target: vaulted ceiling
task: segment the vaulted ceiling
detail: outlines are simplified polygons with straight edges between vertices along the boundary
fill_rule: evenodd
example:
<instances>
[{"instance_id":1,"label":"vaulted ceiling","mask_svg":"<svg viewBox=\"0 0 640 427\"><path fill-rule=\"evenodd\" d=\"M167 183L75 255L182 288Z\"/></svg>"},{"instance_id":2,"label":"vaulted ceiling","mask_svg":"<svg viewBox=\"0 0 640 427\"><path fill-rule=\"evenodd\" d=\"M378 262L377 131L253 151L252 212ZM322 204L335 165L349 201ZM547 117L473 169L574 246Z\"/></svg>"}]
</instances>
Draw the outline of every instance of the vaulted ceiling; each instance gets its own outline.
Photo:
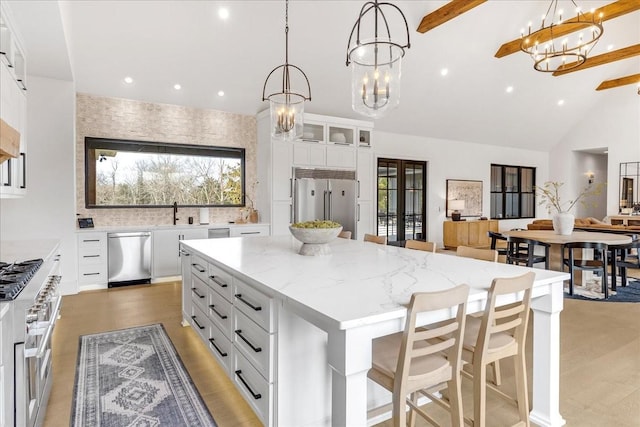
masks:
<instances>
[{"instance_id":1,"label":"vaulted ceiling","mask_svg":"<svg viewBox=\"0 0 640 427\"><path fill-rule=\"evenodd\" d=\"M213 109L253 115L269 106L261 100L263 82L271 69L284 62L284 1L116 1L104 0L64 2L13 0L7 2L26 43L30 74L74 81L78 92ZM532 60L520 51L497 59L496 52L505 43L518 38L523 27L546 13L549 1L506 0L481 2L458 15L441 8L464 2L456 1L393 1L405 14L410 27L411 45L402 64L402 98L398 108L375 122L375 129L406 134L489 144L548 150L581 123L584 115L598 104L616 102L629 96L640 102L634 78L640 71L640 55L557 76L533 71ZM291 0L289 8L290 62L305 70L311 83L312 101L305 106L308 112L362 119L351 110L350 71L344 64L349 33L365 1L313 1ZM603 55L640 44L640 11L604 21L604 34L590 56ZM424 16L445 11L448 19L424 33L416 32ZM577 1L583 10L611 5L612 1ZM626 77L626 85L595 91L606 80L610 88ZM229 19L221 20L217 13L222 6L229 10ZM392 36L402 38L401 32L392 26ZM133 84L123 83L125 75L133 77ZM183 87L178 92L173 87L177 82Z\"/></svg>"}]
</instances>

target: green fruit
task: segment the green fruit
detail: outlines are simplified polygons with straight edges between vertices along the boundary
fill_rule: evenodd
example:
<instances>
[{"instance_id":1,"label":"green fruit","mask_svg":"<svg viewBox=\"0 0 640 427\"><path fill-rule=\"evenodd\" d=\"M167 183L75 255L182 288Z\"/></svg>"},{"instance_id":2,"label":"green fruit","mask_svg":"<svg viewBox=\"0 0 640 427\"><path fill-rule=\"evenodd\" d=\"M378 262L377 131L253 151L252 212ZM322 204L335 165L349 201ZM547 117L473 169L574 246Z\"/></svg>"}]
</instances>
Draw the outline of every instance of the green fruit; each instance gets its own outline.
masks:
<instances>
[{"instance_id":1,"label":"green fruit","mask_svg":"<svg viewBox=\"0 0 640 427\"><path fill-rule=\"evenodd\" d=\"M297 228L324 228L322 229L331 228L337 228L342 225L334 221L324 220L314 220L312 221L308 221L296 223L292 224L292 227Z\"/></svg>"}]
</instances>

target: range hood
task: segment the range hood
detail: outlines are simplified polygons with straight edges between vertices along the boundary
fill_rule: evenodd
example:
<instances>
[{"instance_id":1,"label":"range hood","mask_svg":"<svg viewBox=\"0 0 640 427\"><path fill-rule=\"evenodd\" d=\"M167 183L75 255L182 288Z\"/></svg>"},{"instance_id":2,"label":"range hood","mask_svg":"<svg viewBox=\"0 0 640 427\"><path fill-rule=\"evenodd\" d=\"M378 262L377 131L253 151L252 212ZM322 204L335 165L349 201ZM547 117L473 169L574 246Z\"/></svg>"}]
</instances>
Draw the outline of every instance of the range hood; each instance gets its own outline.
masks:
<instances>
[{"instance_id":1,"label":"range hood","mask_svg":"<svg viewBox=\"0 0 640 427\"><path fill-rule=\"evenodd\" d=\"M16 158L19 156L20 142L20 133L15 129L6 123L4 120L0 119L0 163L1 163L10 158Z\"/></svg>"}]
</instances>

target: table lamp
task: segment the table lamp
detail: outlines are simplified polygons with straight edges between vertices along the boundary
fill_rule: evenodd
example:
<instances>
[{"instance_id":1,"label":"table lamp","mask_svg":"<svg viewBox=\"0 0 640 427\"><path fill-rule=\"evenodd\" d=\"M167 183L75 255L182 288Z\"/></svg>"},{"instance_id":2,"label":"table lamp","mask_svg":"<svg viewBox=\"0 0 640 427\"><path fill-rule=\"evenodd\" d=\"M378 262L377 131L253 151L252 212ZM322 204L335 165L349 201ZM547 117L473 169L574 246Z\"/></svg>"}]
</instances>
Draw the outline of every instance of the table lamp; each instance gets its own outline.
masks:
<instances>
[{"instance_id":1,"label":"table lamp","mask_svg":"<svg viewBox=\"0 0 640 427\"><path fill-rule=\"evenodd\" d=\"M449 206L452 210L451 217L453 221L460 221L461 217L461 213L460 211L465 209L465 201L456 199L457 200L452 200L449 202Z\"/></svg>"}]
</instances>

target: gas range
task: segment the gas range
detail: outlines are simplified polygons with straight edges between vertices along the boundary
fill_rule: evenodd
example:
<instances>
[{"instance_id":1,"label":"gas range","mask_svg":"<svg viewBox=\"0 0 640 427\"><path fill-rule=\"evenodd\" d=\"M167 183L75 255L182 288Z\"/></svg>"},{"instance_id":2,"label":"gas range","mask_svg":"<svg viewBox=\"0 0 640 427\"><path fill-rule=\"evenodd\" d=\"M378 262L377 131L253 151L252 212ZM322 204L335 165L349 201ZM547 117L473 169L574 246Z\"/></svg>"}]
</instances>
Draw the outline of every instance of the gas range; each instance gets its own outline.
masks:
<instances>
[{"instance_id":1,"label":"gas range","mask_svg":"<svg viewBox=\"0 0 640 427\"><path fill-rule=\"evenodd\" d=\"M43 263L43 259L35 259L14 263L0 262L0 301L7 301L15 299L35 274Z\"/></svg>"}]
</instances>

